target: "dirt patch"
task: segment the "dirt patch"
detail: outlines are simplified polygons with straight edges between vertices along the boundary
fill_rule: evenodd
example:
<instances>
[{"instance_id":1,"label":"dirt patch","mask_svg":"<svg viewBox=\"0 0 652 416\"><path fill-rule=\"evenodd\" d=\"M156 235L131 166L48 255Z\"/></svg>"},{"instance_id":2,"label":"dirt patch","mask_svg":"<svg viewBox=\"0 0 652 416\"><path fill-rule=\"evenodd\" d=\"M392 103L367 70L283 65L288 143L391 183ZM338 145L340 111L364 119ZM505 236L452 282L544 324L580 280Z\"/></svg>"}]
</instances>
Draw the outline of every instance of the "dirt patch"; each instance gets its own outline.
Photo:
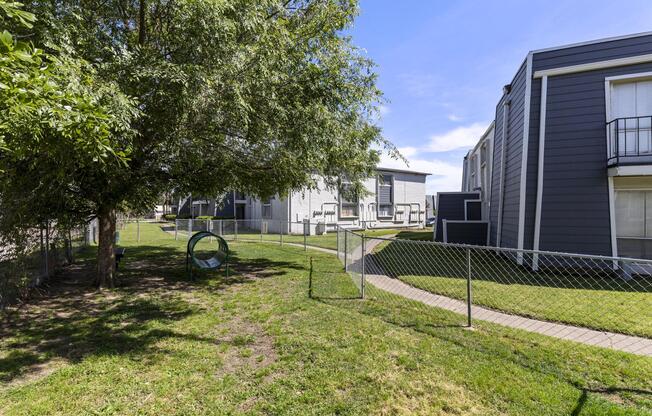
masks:
<instances>
[{"instance_id":1,"label":"dirt patch","mask_svg":"<svg viewBox=\"0 0 652 416\"><path fill-rule=\"evenodd\" d=\"M266 334L263 328L258 324L246 321L236 316L222 328L223 336L219 338L216 342L222 351L223 366L215 376L220 377L242 371L256 371L267 367L274 363L277 359L277 354L274 347L274 341L272 337Z\"/></svg>"},{"instance_id":2,"label":"dirt patch","mask_svg":"<svg viewBox=\"0 0 652 416\"><path fill-rule=\"evenodd\" d=\"M31 383L40 379L48 376L60 368L66 365L67 361L61 358L55 358L45 362L34 364L23 370L22 374L10 380L6 385L8 387L13 387Z\"/></svg>"}]
</instances>

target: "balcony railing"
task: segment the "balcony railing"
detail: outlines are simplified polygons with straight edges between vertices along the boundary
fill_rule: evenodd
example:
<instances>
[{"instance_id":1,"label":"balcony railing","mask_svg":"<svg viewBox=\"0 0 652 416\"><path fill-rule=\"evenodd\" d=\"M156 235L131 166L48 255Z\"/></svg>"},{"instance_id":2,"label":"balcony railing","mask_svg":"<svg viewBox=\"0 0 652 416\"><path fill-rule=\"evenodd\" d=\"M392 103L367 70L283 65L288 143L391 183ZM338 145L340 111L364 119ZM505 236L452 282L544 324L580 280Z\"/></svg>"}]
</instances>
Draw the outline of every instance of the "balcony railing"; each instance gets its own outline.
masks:
<instances>
[{"instance_id":1,"label":"balcony railing","mask_svg":"<svg viewBox=\"0 0 652 416\"><path fill-rule=\"evenodd\" d=\"M652 163L652 116L643 116L641 117L635 117L617 118L607 123L607 165L610 166L622 164Z\"/></svg>"}]
</instances>

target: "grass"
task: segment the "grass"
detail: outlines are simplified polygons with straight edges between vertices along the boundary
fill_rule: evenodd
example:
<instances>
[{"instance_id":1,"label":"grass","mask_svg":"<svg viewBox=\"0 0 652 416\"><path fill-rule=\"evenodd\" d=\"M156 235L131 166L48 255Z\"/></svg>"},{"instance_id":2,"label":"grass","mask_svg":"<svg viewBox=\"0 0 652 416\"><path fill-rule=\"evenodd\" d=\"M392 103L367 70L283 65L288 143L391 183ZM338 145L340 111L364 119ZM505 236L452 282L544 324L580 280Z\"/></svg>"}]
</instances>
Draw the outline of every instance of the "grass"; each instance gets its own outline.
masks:
<instances>
[{"instance_id":1,"label":"grass","mask_svg":"<svg viewBox=\"0 0 652 416\"><path fill-rule=\"evenodd\" d=\"M561 274L559 270L536 273L525 267L518 266L514 260L499 256L490 251L472 251L473 300L475 304L530 317L582 326L596 329L648 337L652 337L652 281L640 278L625 282L619 277L605 274L565 271ZM458 248L397 242L379 244L372 256L375 262L388 274L414 286L430 292L464 300L466 299L466 281L467 269L466 252Z\"/></svg>"},{"instance_id":2,"label":"grass","mask_svg":"<svg viewBox=\"0 0 652 416\"><path fill-rule=\"evenodd\" d=\"M233 242L232 275L227 278L222 271L202 273L198 282L187 282L183 268L185 241L177 241L153 225L141 225L141 244L135 244L132 227L123 231L122 240L128 251L122 267L120 289L98 293L84 285L93 262L84 262L63 274L51 294L36 300L22 311L19 319L0 326L0 411L3 415L102 414L176 415L199 414L352 414L607 415L643 415L652 412L652 359L581 345L479 322L473 332L459 327L463 317L368 288L368 300L351 299L358 292L333 255L287 246ZM314 299L306 298L309 256L313 258Z\"/></svg>"}]
</instances>

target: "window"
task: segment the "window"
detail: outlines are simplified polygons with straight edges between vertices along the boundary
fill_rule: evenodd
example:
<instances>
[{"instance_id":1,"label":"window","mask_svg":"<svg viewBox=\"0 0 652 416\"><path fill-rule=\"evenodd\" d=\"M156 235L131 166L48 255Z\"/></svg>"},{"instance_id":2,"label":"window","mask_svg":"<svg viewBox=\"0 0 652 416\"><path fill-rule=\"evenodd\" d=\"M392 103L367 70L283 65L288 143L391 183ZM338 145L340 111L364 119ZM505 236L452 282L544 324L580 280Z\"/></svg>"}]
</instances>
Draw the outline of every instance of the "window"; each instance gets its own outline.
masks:
<instances>
[{"instance_id":1,"label":"window","mask_svg":"<svg viewBox=\"0 0 652 416\"><path fill-rule=\"evenodd\" d=\"M616 191L615 212L616 210L616 232L618 252L619 256L635 258L652 259L652 191L640 191Z\"/></svg>"},{"instance_id":2,"label":"window","mask_svg":"<svg viewBox=\"0 0 652 416\"><path fill-rule=\"evenodd\" d=\"M393 217L393 175L385 174L381 174L378 178L378 188L377 197L378 213L378 217Z\"/></svg>"},{"instance_id":3,"label":"window","mask_svg":"<svg viewBox=\"0 0 652 416\"><path fill-rule=\"evenodd\" d=\"M652 238L652 191L616 191L616 234L618 238Z\"/></svg>"},{"instance_id":4,"label":"window","mask_svg":"<svg viewBox=\"0 0 652 416\"><path fill-rule=\"evenodd\" d=\"M620 119L616 122L609 124L611 146L617 146L619 156L631 156L652 153L652 80L641 80L634 82L615 82L611 84L610 99L610 110L611 120L606 120L609 122L613 120ZM615 142L617 136L617 144Z\"/></svg>"},{"instance_id":5,"label":"window","mask_svg":"<svg viewBox=\"0 0 652 416\"><path fill-rule=\"evenodd\" d=\"M346 218L349 217L358 217L358 200L357 196L349 195L351 191L350 184L342 184L339 197L340 203L340 217Z\"/></svg>"},{"instance_id":6,"label":"window","mask_svg":"<svg viewBox=\"0 0 652 416\"><path fill-rule=\"evenodd\" d=\"M246 199L246 195L244 193L235 191L237 192L234 192L234 199L237 200L244 200Z\"/></svg>"},{"instance_id":7,"label":"window","mask_svg":"<svg viewBox=\"0 0 652 416\"><path fill-rule=\"evenodd\" d=\"M477 172L477 155L474 155L471 159L471 191L478 187Z\"/></svg>"},{"instance_id":8,"label":"window","mask_svg":"<svg viewBox=\"0 0 652 416\"><path fill-rule=\"evenodd\" d=\"M262 218L267 219L271 219L272 217L272 211L271 198L262 201L262 206L261 210Z\"/></svg>"}]
</instances>

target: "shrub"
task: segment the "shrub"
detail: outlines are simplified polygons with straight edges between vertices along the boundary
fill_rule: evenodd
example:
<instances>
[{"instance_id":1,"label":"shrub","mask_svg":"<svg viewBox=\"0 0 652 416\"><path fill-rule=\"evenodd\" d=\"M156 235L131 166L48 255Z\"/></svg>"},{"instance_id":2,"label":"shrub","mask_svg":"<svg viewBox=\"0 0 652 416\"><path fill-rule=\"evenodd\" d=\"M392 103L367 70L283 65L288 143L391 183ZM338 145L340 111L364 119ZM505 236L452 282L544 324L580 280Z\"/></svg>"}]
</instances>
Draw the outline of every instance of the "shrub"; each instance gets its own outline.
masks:
<instances>
[{"instance_id":1,"label":"shrub","mask_svg":"<svg viewBox=\"0 0 652 416\"><path fill-rule=\"evenodd\" d=\"M163 218L168 221L173 221L177 219L177 215L175 214L165 214L164 213Z\"/></svg>"},{"instance_id":2,"label":"shrub","mask_svg":"<svg viewBox=\"0 0 652 416\"><path fill-rule=\"evenodd\" d=\"M201 220L212 220L213 218L213 216L205 215L203 216L198 216L194 219Z\"/></svg>"}]
</instances>

